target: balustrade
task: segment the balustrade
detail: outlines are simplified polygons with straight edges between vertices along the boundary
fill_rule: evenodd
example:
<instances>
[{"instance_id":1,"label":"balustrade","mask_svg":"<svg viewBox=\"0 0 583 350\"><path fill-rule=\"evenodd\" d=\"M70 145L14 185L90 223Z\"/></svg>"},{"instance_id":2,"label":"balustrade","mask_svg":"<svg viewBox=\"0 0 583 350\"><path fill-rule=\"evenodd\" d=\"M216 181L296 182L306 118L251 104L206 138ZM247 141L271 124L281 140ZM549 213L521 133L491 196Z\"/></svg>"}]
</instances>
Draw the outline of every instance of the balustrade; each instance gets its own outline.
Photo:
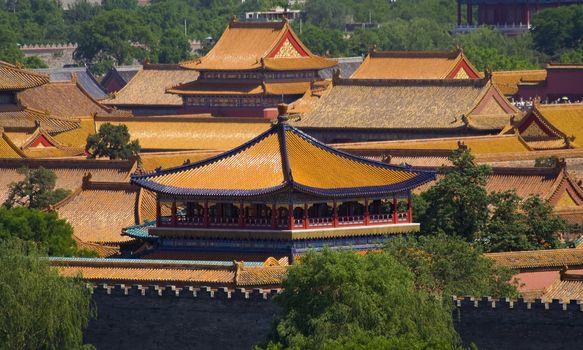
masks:
<instances>
[{"instance_id":1,"label":"balustrade","mask_svg":"<svg viewBox=\"0 0 583 350\"><path fill-rule=\"evenodd\" d=\"M204 209L192 216L181 210L177 210L175 204L172 205L172 215L160 215L160 203L157 208L158 218L158 225L164 227L227 227L277 229L304 229L330 227L360 226L390 224L402 224L411 222L410 198L406 211L400 212L379 213L379 202L372 204L369 211L368 201L365 202L364 212L360 215L338 215L339 209L335 202L333 208L327 212L324 211L324 215L328 215L332 212L331 216L314 217L306 216L308 207L306 204L295 216L289 217L286 212L278 212L274 210L261 217L239 215L235 216L217 216L209 210L206 202ZM392 203L392 209L398 205L395 199ZM237 213L243 213L242 209Z\"/></svg>"}]
</instances>

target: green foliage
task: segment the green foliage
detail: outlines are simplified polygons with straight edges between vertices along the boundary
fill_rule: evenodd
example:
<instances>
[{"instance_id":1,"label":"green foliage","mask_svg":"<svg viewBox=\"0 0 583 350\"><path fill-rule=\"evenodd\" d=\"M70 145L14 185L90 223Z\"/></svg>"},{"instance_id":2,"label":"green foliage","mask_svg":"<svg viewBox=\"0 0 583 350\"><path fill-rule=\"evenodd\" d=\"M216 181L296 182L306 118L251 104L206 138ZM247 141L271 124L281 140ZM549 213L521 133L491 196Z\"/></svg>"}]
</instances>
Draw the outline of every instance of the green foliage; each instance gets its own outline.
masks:
<instances>
[{"instance_id":1,"label":"green foliage","mask_svg":"<svg viewBox=\"0 0 583 350\"><path fill-rule=\"evenodd\" d=\"M79 278L65 278L60 276L57 271L49 266L48 260L43 257L46 253L32 243L15 240L1 240L0 245L0 299L2 303L0 310L0 349L91 349L91 346L83 346L83 330L95 313L91 300L90 292Z\"/></svg>"},{"instance_id":2,"label":"green foliage","mask_svg":"<svg viewBox=\"0 0 583 350\"><path fill-rule=\"evenodd\" d=\"M268 348L319 349L355 349L383 347L398 348L404 344L413 349L431 348L446 349L456 346L458 339L453 327L450 310L438 300L424 291L416 289L413 274L393 257L384 252L372 253L362 256L353 252L324 250L320 253L310 252L303 257L301 262L291 267L283 283L284 291L274 300L281 306L283 318L279 321L272 343Z\"/></svg>"},{"instance_id":3,"label":"green foliage","mask_svg":"<svg viewBox=\"0 0 583 350\"><path fill-rule=\"evenodd\" d=\"M417 288L446 301L453 295L462 296L470 295L474 296L511 297L518 296L516 285L512 282L513 271L509 269L495 265L493 261L484 257L478 246L468 243L462 238L443 235L423 236L416 238L402 238L390 240L387 244L386 249L398 261L409 268L415 277L415 281Z\"/></svg>"},{"instance_id":4,"label":"green foliage","mask_svg":"<svg viewBox=\"0 0 583 350\"><path fill-rule=\"evenodd\" d=\"M469 242L483 245L484 250L489 252L519 250L547 249L561 247L557 234L569 231L570 227L564 220L554 214L551 205L539 197L520 198L513 192L492 193L488 194L485 188L487 177L490 173L489 167L475 164L469 150L457 149L450 158L453 166L440 169L442 177L437 184L419 196L414 197L414 218L421 223L422 234L445 234L464 238Z\"/></svg>"},{"instance_id":5,"label":"green foliage","mask_svg":"<svg viewBox=\"0 0 583 350\"><path fill-rule=\"evenodd\" d=\"M94 256L95 254L91 252L81 251L77 250L76 242L73 238L73 229L69 223L63 219L59 219L56 212L42 212L38 210L21 207L8 209L0 206L0 241L15 238L22 240L36 242L45 246L49 255L60 256Z\"/></svg>"},{"instance_id":6,"label":"green foliage","mask_svg":"<svg viewBox=\"0 0 583 350\"><path fill-rule=\"evenodd\" d=\"M487 165L475 165L474 158L468 150L459 148L449 158L453 166L440 168L440 174L444 177L421 196L428 203L424 213L417 212L421 225L423 233L444 233L465 238L470 241L477 239L485 227L488 217L488 194L485 188L488 176L492 171Z\"/></svg>"},{"instance_id":7,"label":"green foliage","mask_svg":"<svg viewBox=\"0 0 583 350\"><path fill-rule=\"evenodd\" d=\"M532 23L533 27L532 32L535 47L539 50L554 57L559 57L563 51L574 49L578 51L583 49L583 5L574 5L572 6L562 6L555 8L543 10L534 17ZM571 54L570 57L578 57ZM582 60L577 63L583 63Z\"/></svg>"},{"instance_id":8,"label":"green foliage","mask_svg":"<svg viewBox=\"0 0 583 350\"><path fill-rule=\"evenodd\" d=\"M117 65L130 64L134 60L142 61L147 57L155 43L154 35L149 28L141 16L136 12L118 9L99 13L81 26L76 41L79 45L75 53L75 58L89 65L105 60L113 60Z\"/></svg>"},{"instance_id":9,"label":"green foliage","mask_svg":"<svg viewBox=\"0 0 583 350\"><path fill-rule=\"evenodd\" d=\"M39 209L45 209L67 197L70 193L70 190L60 189L55 189L57 177L53 171L40 167L36 169L23 168L18 169L18 173L24 175L24 179L18 182L14 182L9 185L9 192L6 200L4 206L9 207L22 206Z\"/></svg>"},{"instance_id":10,"label":"green foliage","mask_svg":"<svg viewBox=\"0 0 583 350\"><path fill-rule=\"evenodd\" d=\"M130 135L126 125L114 125L110 123L105 123L100 126L98 133L89 135L87 139L86 151L89 155L90 158L103 157L108 157L111 159L129 159L138 155L140 148L139 141L137 140L130 141Z\"/></svg>"},{"instance_id":11,"label":"green foliage","mask_svg":"<svg viewBox=\"0 0 583 350\"><path fill-rule=\"evenodd\" d=\"M191 48L188 40L184 33L177 29L168 29L162 33L159 43L159 49L156 50L157 56L155 62L162 63L174 63L182 61L189 58Z\"/></svg>"}]
</instances>

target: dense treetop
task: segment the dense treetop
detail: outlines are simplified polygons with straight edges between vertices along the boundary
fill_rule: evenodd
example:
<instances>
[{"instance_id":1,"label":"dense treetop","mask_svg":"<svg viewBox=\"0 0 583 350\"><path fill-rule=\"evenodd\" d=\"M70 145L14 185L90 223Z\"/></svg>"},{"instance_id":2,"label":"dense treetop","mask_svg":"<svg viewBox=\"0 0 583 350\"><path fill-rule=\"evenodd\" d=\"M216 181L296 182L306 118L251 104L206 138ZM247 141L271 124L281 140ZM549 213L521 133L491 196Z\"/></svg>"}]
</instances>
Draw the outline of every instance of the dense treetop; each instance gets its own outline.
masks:
<instances>
[{"instance_id":1,"label":"dense treetop","mask_svg":"<svg viewBox=\"0 0 583 350\"><path fill-rule=\"evenodd\" d=\"M473 63L481 70L487 67L495 70L537 68L552 60L570 63L583 62L583 51L581 37L583 25L583 6L567 6L543 11L533 19L533 32L517 37L507 37L486 28L467 35L452 36L451 31L455 24L456 0L418 0L406 1L368 0L308 0L305 5L305 20L293 24L302 39L315 53L333 56L352 56L365 54L372 46L385 50L451 50L458 46L463 48ZM248 0L243 3L237 0L152 0L150 6L138 7L136 0L104 0L102 6L90 4L85 0L80 0L68 10L63 10L55 0L0 0L0 59L35 66L42 65L38 60L24 58L17 48L17 44L32 44L53 42L78 42L80 46L75 57L100 72L114 64L126 64L147 59L154 63L175 63L190 56L189 39L201 40L205 52L220 35L232 15L242 16L245 11L265 10L277 5L285 5L286 1L270 0ZM371 21L379 25L377 29L362 29L350 34L343 31L346 23Z\"/></svg>"}]
</instances>

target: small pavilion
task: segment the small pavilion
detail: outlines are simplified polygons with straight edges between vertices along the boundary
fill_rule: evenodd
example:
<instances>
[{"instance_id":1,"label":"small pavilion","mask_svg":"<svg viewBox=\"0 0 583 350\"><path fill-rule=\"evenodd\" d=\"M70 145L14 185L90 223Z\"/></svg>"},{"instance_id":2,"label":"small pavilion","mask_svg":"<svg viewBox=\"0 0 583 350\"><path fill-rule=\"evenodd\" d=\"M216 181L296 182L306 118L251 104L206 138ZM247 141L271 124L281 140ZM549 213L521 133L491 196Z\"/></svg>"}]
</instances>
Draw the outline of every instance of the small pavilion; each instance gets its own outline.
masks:
<instances>
[{"instance_id":1,"label":"small pavilion","mask_svg":"<svg viewBox=\"0 0 583 350\"><path fill-rule=\"evenodd\" d=\"M387 164L358 157L333 149L288 124L287 105L279 105L279 118L270 129L248 142L230 151L200 162L133 176L131 182L156 193L157 214L155 223L148 227L126 229L125 234L155 241L156 250L185 250L211 252L256 253L292 258L308 249L329 246L367 250L380 244L391 235L417 232L420 225L412 222L411 190L436 178L434 172Z\"/></svg>"}]
</instances>

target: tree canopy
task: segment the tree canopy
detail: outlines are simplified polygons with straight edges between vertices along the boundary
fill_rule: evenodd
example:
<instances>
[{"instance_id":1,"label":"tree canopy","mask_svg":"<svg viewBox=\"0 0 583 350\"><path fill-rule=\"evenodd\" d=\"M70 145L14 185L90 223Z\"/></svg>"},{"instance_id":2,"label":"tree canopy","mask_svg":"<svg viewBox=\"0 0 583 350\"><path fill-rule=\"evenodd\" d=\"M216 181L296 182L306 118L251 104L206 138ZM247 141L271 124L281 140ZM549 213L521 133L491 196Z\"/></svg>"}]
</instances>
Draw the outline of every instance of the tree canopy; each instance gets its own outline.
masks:
<instances>
[{"instance_id":1,"label":"tree canopy","mask_svg":"<svg viewBox=\"0 0 583 350\"><path fill-rule=\"evenodd\" d=\"M104 157L108 157L111 159L129 159L132 157L137 156L140 150L140 145L138 140L134 140L130 141L130 135L126 125L114 125L110 123L105 123L100 126L98 133L89 135L87 139L86 152L88 153L90 158Z\"/></svg>"},{"instance_id":2,"label":"tree canopy","mask_svg":"<svg viewBox=\"0 0 583 350\"><path fill-rule=\"evenodd\" d=\"M481 245L487 252L522 250L547 249L560 247L559 234L567 231L571 228L563 219L554 214L552 208L548 202L536 196L521 199L514 191L488 193L485 186L492 169L485 165L476 165L470 150L459 148L449 158L453 166L440 169L441 178L434 186L414 199L414 217L421 222L422 234L445 234L464 238L468 241Z\"/></svg>"},{"instance_id":3,"label":"tree canopy","mask_svg":"<svg viewBox=\"0 0 583 350\"><path fill-rule=\"evenodd\" d=\"M56 270L50 267L45 252L33 243L16 240L0 240L0 299L2 303L0 310L0 349L90 349L94 347L83 346L83 331L94 314L90 293L79 278L65 278L60 276Z\"/></svg>"},{"instance_id":4,"label":"tree canopy","mask_svg":"<svg viewBox=\"0 0 583 350\"><path fill-rule=\"evenodd\" d=\"M23 206L38 209L45 209L67 197L71 191L59 188L55 190L57 177L53 171L40 167L36 169L31 169L25 167L18 169L18 173L24 175L23 181L14 182L9 185L7 198L4 204L7 207Z\"/></svg>"},{"instance_id":5,"label":"tree canopy","mask_svg":"<svg viewBox=\"0 0 583 350\"><path fill-rule=\"evenodd\" d=\"M457 345L458 338L453 328L450 310L439 300L428 293L415 287L415 276L392 256L383 252L370 253L362 257L353 252L324 250L320 253L310 252L303 256L301 262L290 267L288 274L283 283L284 291L274 299L282 309L282 318L278 323L271 348L322 349L355 348L353 344L367 344L366 348L372 349L379 345L397 349L405 344L410 348L451 348Z\"/></svg>"}]
</instances>

